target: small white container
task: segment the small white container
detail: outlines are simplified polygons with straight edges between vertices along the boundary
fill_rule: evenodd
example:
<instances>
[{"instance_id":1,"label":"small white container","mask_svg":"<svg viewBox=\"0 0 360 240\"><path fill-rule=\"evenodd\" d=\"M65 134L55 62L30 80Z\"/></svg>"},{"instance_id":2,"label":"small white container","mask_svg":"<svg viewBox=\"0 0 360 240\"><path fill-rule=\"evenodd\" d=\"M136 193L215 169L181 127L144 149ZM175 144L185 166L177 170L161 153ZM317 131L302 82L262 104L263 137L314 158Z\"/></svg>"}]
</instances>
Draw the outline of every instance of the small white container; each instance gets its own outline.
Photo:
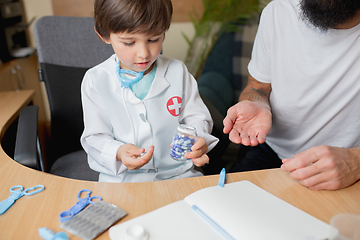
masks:
<instances>
[{"instance_id":1,"label":"small white container","mask_svg":"<svg viewBox=\"0 0 360 240\"><path fill-rule=\"evenodd\" d=\"M330 234L329 240L360 240L360 215L353 214L347 213L341 213L343 214L338 214L332 217L330 221L330 225L333 227Z\"/></svg>"},{"instance_id":2,"label":"small white container","mask_svg":"<svg viewBox=\"0 0 360 240\"><path fill-rule=\"evenodd\" d=\"M148 234L142 226L138 225L134 225L127 228L123 237L122 236L122 240L147 240L148 238Z\"/></svg>"}]
</instances>

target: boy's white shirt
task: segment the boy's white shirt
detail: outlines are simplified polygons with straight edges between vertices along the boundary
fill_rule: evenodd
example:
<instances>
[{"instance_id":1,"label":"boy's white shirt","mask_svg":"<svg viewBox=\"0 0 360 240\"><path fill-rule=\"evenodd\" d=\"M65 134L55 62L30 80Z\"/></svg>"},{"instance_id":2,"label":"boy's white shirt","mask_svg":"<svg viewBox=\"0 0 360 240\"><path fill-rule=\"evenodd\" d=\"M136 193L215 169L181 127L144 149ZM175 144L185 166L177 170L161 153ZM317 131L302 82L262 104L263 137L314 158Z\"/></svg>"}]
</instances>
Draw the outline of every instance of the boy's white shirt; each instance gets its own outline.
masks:
<instances>
[{"instance_id":1,"label":"boy's white shirt","mask_svg":"<svg viewBox=\"0 0 360 240\"><path fill-rule=\"evenodd\" d=\"M219 140L210 134L213 123L209 112L199 95L196 81L181 61L170 59L160 55L157 60L157 71L148 95L142 100L138 99L129 88L122 88L115 74L116 63L115 54L104 62L88 70L84 77L81 88L85 127L81 139L81 143L88 156L89 165L94 170L100 172L99 181L134 182L160 180L181 177L199 176L199 172L187 170L192 168L192 162L182 163L170 158L170 145L176 129L179 123L189 124L196 128L199 136L205 139L209 152ZM153 158L135 174L128 170L122 162L116 160L116 154L119 147L127 143L132 143L147 150L151 144L155 146ZM167 102L172 106L174 97L182 98L180 116L173 116L168 109ZM175 107L171 112L177 111ZM150 169L157 169L156 171Z\"/></svg>"}]
</instances>

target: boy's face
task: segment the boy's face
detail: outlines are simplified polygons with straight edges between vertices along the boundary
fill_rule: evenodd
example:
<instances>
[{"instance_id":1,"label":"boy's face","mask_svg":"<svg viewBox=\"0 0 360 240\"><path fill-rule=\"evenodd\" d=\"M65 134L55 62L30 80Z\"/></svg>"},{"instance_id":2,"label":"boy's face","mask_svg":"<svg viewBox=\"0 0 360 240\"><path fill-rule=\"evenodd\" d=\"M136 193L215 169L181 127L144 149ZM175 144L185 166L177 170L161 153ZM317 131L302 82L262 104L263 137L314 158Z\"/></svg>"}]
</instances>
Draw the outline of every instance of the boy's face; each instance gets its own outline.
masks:
<instances>
[{"instance_id":1,"label":"boy's face","mask_svg":"<svg viewBox=\"0 0 360 240\"><path fill-rule=\"evenodd\" d=\"M138 72L143 71L148 72L152 69L151 67L157 58L161 51L164 38L164 32L159 35L153 35L141 33L132 33L122 32L120 33L111 33L109 39L103 39L106 43L111 44L116 54L120 61L120 66L122 69L126 69Z\"/></svg>"}]
</instances>

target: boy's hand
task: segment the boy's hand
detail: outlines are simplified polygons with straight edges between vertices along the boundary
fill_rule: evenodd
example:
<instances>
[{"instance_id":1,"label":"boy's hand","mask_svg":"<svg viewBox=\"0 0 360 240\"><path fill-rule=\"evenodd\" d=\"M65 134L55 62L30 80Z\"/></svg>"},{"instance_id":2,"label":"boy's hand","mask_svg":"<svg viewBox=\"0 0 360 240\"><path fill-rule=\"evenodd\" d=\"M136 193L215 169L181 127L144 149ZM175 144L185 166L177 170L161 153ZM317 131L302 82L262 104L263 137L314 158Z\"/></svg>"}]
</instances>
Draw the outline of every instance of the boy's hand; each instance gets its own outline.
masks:
<instances>
[{"instance_id":1,"label":"boy's hand","mask_svg":"<svg viewBox=\"0 0 360 240\"><path fill-rule=\"evenodd\" d=\"M185 157L189 159L191 159L195 166L200 167L204 165L209 162L209 158L206 153L208 149L208 147L206 144L205 139L198 137L198 139L192 147L191 149L192 151L185 154Z\"/></svg>"},{"instance_id":2,"label":"boy's hand","mask_svg":"<svg viewBox=\"0 0 360 240\"><path fill-rule=\"evenodd\" d=\"M129 170L133 170L138 169L145 165L146 164L151 160L154 150L154 146L150 146L147 152L142 156L140 155L145 152L145 148L140 148L132 144L125 144L120 147L117 152L117 159L121 161Z\"/></svg>"}]
</instances>

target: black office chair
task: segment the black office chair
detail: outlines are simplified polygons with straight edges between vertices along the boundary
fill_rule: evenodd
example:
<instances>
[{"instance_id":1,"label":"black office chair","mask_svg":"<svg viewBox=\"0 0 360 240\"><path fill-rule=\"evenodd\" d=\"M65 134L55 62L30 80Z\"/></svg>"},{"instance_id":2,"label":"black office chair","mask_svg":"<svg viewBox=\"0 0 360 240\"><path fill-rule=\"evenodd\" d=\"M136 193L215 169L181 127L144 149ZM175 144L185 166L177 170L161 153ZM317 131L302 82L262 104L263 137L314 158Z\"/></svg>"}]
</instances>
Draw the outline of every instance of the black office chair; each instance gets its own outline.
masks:
<instances>
[{"instance_id":1,"label":"black office chair","mask_svg":"<svg viewBox=\"0 0 360 240\"><path fill-rule=\"evenodd\" d=\"M39 19L35 22L34 30L40 66L42 70L39 70L40 81L44 81L48 97L51 115L51 134L46 153L46 163L43 164L45 169L41 169L41 155L32 153L32 157L22 151L26 151L27 145L34 146L34 143L25 142L20 140L24 134L19 130L15 148L14 159L28 166L46 171L56 175L75 179L88 180L98 180L98 173L89 168L87 161L87 156L80 144L80 137L84 127L81 100L81 93L80 88L83 77L87 70L105 60L114 53L110 45L106 44L98 38L94 30L94 18L54 16L47 16ZM18 128L32 129L36 129L36 120L30 120L28 116L37 116L37 108L32 107L31 109L24 109L25 113L21 112L19 121L20 123L23 114L27 119L23 122L34 125L26 127L20 126Z\"/></svg>"}]
</instances>

